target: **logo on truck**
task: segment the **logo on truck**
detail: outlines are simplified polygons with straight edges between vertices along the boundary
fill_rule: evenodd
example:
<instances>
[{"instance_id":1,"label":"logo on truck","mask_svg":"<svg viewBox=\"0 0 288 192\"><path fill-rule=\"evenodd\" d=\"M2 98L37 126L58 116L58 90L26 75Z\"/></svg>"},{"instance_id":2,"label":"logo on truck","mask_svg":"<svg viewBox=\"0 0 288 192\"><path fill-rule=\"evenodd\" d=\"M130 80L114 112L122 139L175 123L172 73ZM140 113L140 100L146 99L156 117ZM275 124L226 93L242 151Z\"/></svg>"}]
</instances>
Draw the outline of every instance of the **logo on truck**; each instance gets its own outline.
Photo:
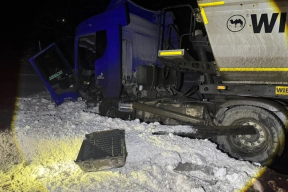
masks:
<instances>
[{"instance_id":1,"label":"logo on truck","mask_svg":"<svg viewBox=\"0 0 288 192\"><path fill-rule=\"evenodd\" d=\"M259 20L257 23L258 19L256 14L251 14L251 17L253 28L254 33L260 33L264 24L264 29L265 33L271 33L275 25L276 21L279 16L279 13L273 13L271 18L269 22L268 15L269 14L261 14L261 16ZM280 18L279 29L279 33L283 33L285 32L286 18L287 13L281 13Z\"/></svg>"},{"instance_id":2,"label":"logo on truck","mask_svg":"<svg viewBox=\"0 0 288 192\"><path fill-rule=\"evenodd\" d=\"M268 13L264 13L260 15L260 16L256 14L247 15L247 17L251 17L251 25L254 33L259 33L264 30L265 33L272 33L272 32L277 21L280 16L279 23L278 33L284 33L286 24L287 13L272 13L271 17L268 17ZM227 24L227 28L232 32L238 32L242 30L245 26L246 22L245 18L241 15L234 15L228 19Z\"/></svg>"},{"instance_id":3,"label":"logo on truck","mask_svg":"<svg viewBox=\"0 0 288 192\"><path fill-rule=\"evenodd\" d=\"M104 78L104 76L102 72L97 78L98 79L99 79L103 80Z\"/></svg>"},{"instance_id":4,"label":"logo on truck","mask_svg":"<svg viewBox=\"0 0 288 192\"><path fill-rule=\"evenodd\" d=\"M62 74L63 74L62 70L60 70L60 71L56 73L49 77L49 79L50 81L54 79L55 78L56 78Z\"/></svg>"},{"instance_id":5,"label":"logo on truck","mask_svg":"<svg viewBox=\"0 0 288 192\"><path fill-rule=\"evenodd\" d=\"M246 21L244 17L240 15L235 15L231 17L230 17L227 22L227 28L232 32L238 32L242 30L245 26L246 25Z\"/></svg>"},{"instance_id":6,"label":"logo on truck","mask_svg":"<svg viewBox=\"0 0 288 192\"><path fill-rule=\"evenodd\" d=\"M286 86L276 86L275 93L277 95L288 95L288 87Z\"/></svg>"}]
</instances>

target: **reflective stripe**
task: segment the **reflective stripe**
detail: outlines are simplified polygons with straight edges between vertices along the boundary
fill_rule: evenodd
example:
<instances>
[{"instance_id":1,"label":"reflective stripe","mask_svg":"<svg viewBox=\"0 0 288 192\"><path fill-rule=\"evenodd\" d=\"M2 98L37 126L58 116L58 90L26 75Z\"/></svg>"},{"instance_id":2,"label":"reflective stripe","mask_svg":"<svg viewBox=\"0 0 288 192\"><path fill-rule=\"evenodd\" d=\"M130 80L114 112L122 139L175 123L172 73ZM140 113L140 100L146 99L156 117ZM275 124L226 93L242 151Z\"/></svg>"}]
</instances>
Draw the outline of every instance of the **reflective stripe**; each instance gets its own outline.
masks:
<instances>
[{"instance_id":1,"label":"reflective stripe","mask_svg":"<svg viewBox=\"0 0 288 192\"><path fill-rule=\"evenodd\" d=\"M204 9L203 7L200 7L202 18L205 25L208 24L208 20Z\"/></svg>"},{"instance_id":2,"label":"reflective stripe","mask_svg":"<svg viewBox=\"0 0 288 192\"><path fill-rule=\"evenodd\" d=\"M160 53L159 51L159 56L170 56L179 55L183 55L183 51L161 51Z\"/></svg>"},{"instance_id":3,"label":"reflective stripe","mask_svg":"<svg viewBox=\"0 0 288 192\"><path fill-rule=\"evenodd\" d=\"M220 90L226 90L226 86L217 86L217 89Z\"/></svg>"},{"instance_id":4,"label":"reflective stripe","mask_svg":"<svg viewBox=\"0 0 288 192\"><path fill-rule=\"evenodd\" d=\"M224 71L228 72L229 71L252 71L250 72L257 71L272 72L275 71L273 72L278 71L288 71L288 68L219 68L219 70L223 72Z\"/></svg>"},{"instance_id":5,"label":"reflective stripe","mask_svg":"<svg viewBox=\"0 0 288 192\"><path fill-rule=\"evenodd\" d=\"M221 5L225 4L225 1L221 1L217 2L205 3L199 4L199 7L215 6Z\"/></svg>"},{"instance_id":6,"label":"reflective stripe","mask_svg":"<svg viewBox=\"0 0 288 192\"><path fill-rule=\"evenodd\" d=\"M205 25L208 24L208 20L204 9L203 7L214 6L222 5L225 4L225 1L221 1L217 2L205 3L199 4L199 6L201 13L203 21Z\"/></svg>"}]
</instances>

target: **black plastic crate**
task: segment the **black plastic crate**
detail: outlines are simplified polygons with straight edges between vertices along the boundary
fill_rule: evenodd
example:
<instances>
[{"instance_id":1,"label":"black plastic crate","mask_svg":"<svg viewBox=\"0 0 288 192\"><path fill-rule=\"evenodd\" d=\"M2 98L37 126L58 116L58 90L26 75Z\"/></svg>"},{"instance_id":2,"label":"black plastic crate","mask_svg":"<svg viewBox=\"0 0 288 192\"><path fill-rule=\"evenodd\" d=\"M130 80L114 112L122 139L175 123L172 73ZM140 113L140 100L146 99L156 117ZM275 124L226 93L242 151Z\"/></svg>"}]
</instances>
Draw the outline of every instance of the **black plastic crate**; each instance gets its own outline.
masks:
<instances>
[{"instance_id":1,"label":"black plastic crate","mask_svg":"<svg viewBox=\"0 0 288 192\"><path fill-rule=\"evenodd\" d=\"M124 166L126 161L127 153L125 141L125 130L114 129L116 130L111 130L96 132L89 134L85 135L86 139L83 142L79 153L77 158L75 162L84 171L98 171L110 169Z\"/></svg>"}]
</instances>

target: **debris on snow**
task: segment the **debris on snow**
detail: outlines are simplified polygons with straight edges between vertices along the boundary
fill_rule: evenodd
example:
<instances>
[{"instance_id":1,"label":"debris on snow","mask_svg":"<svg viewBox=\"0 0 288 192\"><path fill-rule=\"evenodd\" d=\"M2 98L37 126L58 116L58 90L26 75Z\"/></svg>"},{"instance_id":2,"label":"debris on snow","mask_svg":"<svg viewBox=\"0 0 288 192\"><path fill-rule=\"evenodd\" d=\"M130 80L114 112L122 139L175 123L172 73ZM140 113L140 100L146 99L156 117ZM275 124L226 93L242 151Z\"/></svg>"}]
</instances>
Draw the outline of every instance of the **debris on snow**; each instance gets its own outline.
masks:
<instances>
[{"instance_id":1,"label":"debris on snow","mask_svg":"<svg viewBox=\"0 0 288 192\"><path fill-rule=\"evenodd\" d=\"M19 106L15 123L15 137L28 164L22 163L5 173L0 171L0 178L6 178L5 182L9 184L7 188L16 191L34 191L38 190L59 191L187 191L212 192L217 191L229 192L241 190L261 171L261 167L256 166L248 162L235 160L218 150L215 144L207 140L184 138L175 135L167 136L161 136L152 135L152 132L164 131L169 132L192 132L192 128L188 126L167 126L156 123L142 123L138 120L126 121L96 115L97 108L86 109L85 102L79 99L76 103L68 101L59 106L55 106L49 99L47 95L37 95L32 98L25 98L19 99ZM125 129L125 138L128 155L124 167L108 171L92 172L84 172L74 163L85 135L96 131L109 130L111 129ZM182 171L173 171L179 164L190 165L190 169Z\"/></svg>"}]
</instances>

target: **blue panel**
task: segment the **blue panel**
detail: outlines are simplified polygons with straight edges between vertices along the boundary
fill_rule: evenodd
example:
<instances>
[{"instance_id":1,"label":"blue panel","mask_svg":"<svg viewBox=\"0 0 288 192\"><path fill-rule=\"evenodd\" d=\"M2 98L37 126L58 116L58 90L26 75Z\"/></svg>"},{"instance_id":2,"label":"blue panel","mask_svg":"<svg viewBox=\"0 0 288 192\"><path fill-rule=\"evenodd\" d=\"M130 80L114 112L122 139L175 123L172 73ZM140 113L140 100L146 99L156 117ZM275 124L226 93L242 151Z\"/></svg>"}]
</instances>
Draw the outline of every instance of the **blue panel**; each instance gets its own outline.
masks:
<instances>
[{"instance_id":1,"label":"blue panel","mask_svg":"<svg viewBox=\"0 0 288 192\"><path fill-rule=\"evenodd\" d=\"M133 69L133 71L135 71L138 65L144 65L155 64L157 63L158 47L158 25L143 18L135 15L134 14L130 14L130 24L122 28L122 37L125 39L129 40L131 43L132 48L131 52L133 56L131 65ZM132 74L132 69L131 72Z\"/></svg>"},{"instance_id":2,"label":"blue panel","mask_svg":"<svg viewBox=\"0 0 288 192\"><path fill-rule=\"evenodd\" d=\"M97 32L98 31L105 30L111 26L120 24L121 26L125 26L129 23L129 19L128 12L126 4L124 4L119 7L113 10L108 11L98 15L92 17L80 23L76 29L76 37L77 37Z\"/></svg>"},{"instance_id":3,"label":"blue panel","mask_svg":"<svg viewBox=\"0 0 288 192\"><path fill-rule=\"evenodd\" d=\"M124 37L131 40L133 59L132 67L135 72L137 65L144 65L154 63L161 64L157 61L158 35L158 21L160 18L160 12L151 11L143 8L127 0L112 0L104 13L92 17L84 21L76 28L75 45L75 70L77 73L78 67L78 42L79 38L90 34L94 34L99 31L105 30L107 34L107 45L106 50L103 56L95 61L95 75L97 79L98 85L104 88L104 97L119 97L121 89L122 61L121 57L122 51L122 38ZM173 24L173 14L169 13L166 13L165 25L167 30L167 25L169 24ZM129 13L140 17L140 20L135 17L137 21L132 25L128 25L130 18ZM126 34L122 37L122 26ZM167 32L163 35L167 38ZM174 33L171 37L175 37Z\"/></svg>"},{"instance_id":4,"label":"blue panel","mask_svg":"<svg viewBox=\"0 0 288 192\"><path fill-rule=\"evenodd\" d=\"M90 18L86 20L79 25L76 30L75 49L75 71L79 70L78 69L78 41L79 37L90 34L95 34L97 31L106 30L107 36L107 45L106 50L103 56L99 59L95 61L95 73L96 79L98 76L98 85L104 87L105 89L103 93L105 97L118 97L120 93L121 87L121 46L122 40L120 27L128 25L129 21L129 16L126 4L122 4L121 6L113 10L108 11Z\"/></svg>"},{"instance_id":5,"label":"blue panel","mask_svg":"<svg viewBox=\"0 0 288 192\"><path fill-rule=\"evenodd\" d=\"M147 9L145 9L135 4L130 3L128 4L129 6L129 12L141 17L149 21L156 23L158 22L157 19L159 16L159 12L153 11L151 11Z\"/></svg>"},{"instance_id":6,"label":"blue panel","mask_svg":"<svg viewBox=\"0 0 288 192\"><path fill-rule=\"evenodd\" d=\"M64 92L60 94L57 94L55 90L52 87L44 76L40 71L41 71L37 66L35 63L35 59L37 59L42 54L50 49L55 48L58 50L61 55L64 62L66 72L68 72L72 74L73 72L67 61L61 53L56 44L54 43L53 43L34 56L30 58L29 57L29 61L40 77L43 82L45 87L50 94L52 98L55 102L58 106L59 105L68 99L72 99L72 100L76 101L78 97L78 95L77 91L72 91L69 89L71 91ZM78 85L75 84L75 88L77 89ZM75 82L78 83L80 82Z\"/></svg>"},{"instance_id":7,"label":"blue panel","mask_svg":"<svg viewBox=\"0 0 288 192\"><path fill-rule=\"evenodd\" d=\"M121 89L121 61L122 63L121 56L121 44L122 42L121 29L119 25L117 26L112 26L106 30L107 34L107 44L106 51L103 56L103 57L98 60L95 61L95 75L97 79L98 83L98 85L106 88L104 92L104 97L118 97L120 93Z\"/></svg>"}]
</instances>

